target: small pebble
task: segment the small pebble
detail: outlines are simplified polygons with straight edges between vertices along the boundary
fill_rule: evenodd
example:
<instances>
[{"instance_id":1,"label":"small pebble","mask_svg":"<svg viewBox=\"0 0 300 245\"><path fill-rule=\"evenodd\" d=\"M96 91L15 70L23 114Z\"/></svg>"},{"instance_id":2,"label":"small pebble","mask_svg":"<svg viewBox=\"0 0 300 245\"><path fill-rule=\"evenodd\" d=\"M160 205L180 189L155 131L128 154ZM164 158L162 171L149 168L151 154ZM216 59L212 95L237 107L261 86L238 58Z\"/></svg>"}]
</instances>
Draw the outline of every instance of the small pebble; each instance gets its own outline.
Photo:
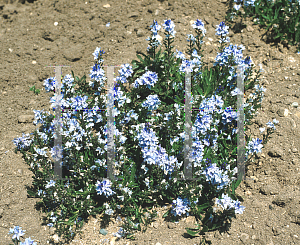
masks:
<instances>
[{"instance_id":1,"label":"small pebble","mask_svg":"<svg viewBox=\"0 0 300 245\"><path fill-rule=\"evenodd\" d=\"M293 107L296 107L297 109L298 105L298 102L294 102L290 105Z\"/></svg>"}]
</instances>

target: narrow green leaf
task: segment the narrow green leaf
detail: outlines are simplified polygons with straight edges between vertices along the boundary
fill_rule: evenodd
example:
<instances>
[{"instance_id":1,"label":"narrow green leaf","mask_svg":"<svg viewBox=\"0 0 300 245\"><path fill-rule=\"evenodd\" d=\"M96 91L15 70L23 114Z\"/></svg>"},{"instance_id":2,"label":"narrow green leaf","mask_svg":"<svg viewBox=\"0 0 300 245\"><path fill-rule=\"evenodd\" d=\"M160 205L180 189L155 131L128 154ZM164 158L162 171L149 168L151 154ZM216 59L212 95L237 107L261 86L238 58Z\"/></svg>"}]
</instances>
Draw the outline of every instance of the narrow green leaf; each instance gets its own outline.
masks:
<instances>
[{"instance_id":1,"label":"narrow green leaf","mask_svg":"<svg viewBox=\"0 0 300 245\"><path fill-rule=\"evenodd\" d=\"M170 211L169 209L162 217L164 218L167 217Z\"/></svg>"},{"instance_id":2,"label":"narrow green leaf","mask_svg":"<svg viewBox=\"0 0 300 245\"><path fill-rule=\"evenodd\" d=\"M188 234L192 236L196 236L199 232L199 230L195 231L190 230L189 228L184 228L186 229Z\"/></svg>"},{"instance_id":3,"label":"narrow green leaf","mask_svg":"<svg viewBox=\"0 0 300 245\"><path fill-rule=\"evenodd\" d=\"M35 197L36 195L36 193L30 190L27 190L28 195L32 197Z\"/></svg>"}]
</instances>

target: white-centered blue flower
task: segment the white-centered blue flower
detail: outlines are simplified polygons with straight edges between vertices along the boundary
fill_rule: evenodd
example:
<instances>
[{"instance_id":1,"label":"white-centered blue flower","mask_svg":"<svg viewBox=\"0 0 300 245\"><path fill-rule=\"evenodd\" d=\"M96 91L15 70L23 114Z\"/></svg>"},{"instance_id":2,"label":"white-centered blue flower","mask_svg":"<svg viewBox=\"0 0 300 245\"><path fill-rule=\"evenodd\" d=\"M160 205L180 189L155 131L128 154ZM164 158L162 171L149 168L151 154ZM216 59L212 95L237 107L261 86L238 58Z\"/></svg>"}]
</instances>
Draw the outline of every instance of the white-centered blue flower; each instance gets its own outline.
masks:
<instances>
[{"instance_id":1,"label":"white-centered blue flower","mask_svg":"<svg viewBox=\"0 0 300 245\"><path fill-rule=\"evenodd\" d=\"M265 127L263 128L259 128L261 134L262 133L265 131Z\"/></svg>"},{"instance_id":2,"label":"white-centered blue flower","mask_svg":"<svg viewBox=\"0 0 300 245\"><path fill-rule=\"evenodd\" d=\"M32 238L28 237L30 238L26 238L24 242L20 242L20 244L18 245L37 245L37 242L33 242L35 241L30 239Z\"/></svg>"},{"instance_id":3,"label":"white-centered blue flower","mask_svg":"<svg viewBox=\"0 0 300 245\"><path fill-rule=\"evenodd\" d=\"M141 85L147 85L147 86L149 90L151 86L152 88L158 80L158 76L157 73L149 71L147 71L147 72L140 77L141 78L136 79L133 85L135 89Z\"/></svg>"},{"instance_id":4,"label":"white-centered blue flower","mask_svg":"<svg viewBox=\"0 0 300 245\"><path fill-rule=\"evenodd\" d=\"M15 239L20 240L20 236L23 236L24 235L26 230L22 230L22 227L16 226L12 229L11 228L8 234L14 234L12 238L13 239Z\"/></svg>"},{"instance_id":5,"label":"white-centered blue flower","mask_svg":"<svg viewBox=\"0 0 300 245\"><path fill-rule=\"evenodd\" d=\"M154 20L153 24L150 26L152 32L154 36L158 35L158 31L162 28L161 27L157 22L157 21Z\"/></svg>"},{"instance_id":6,"label":"white-centered blue flower","mask_svg":"<svg viewBox=\"0 0 300 245\"><path fill-rule=\"evenodd\" d=\"M241 5L234 5L234 9L237 11L240 9Z\"/></svg>"},{"instance_id":7,"label":"white-centered blue flower","mask_svg":"<svg viewBox=\"0 0 300 245\"><path fill-rule=\"evenodd\" d=\"M187 214L188 217L189 213L187 211L191 210L190 209L189 204L190 204L189 200L187 198L181 199L183 198L179 197L175 200L173 200L173 203L171 213L175 216L181 216L183 214Z\"/></svg>"},{"instance_id":8,"label":"white-centered blue flower","mask_svg":"<svg viewBox=\"0 0 300 245\"><path fill-rule=\"evenodd\" d=\"M29 135L31 134L26 134L22 133L22 137L17 138L13 140L13 142L16 146L18 150L25 149L23 150L27 150L29 148L33 141L33 139L31 139Z\"/></svg>"},{"instance_id":9,"label":"white-centered blue flower","mask_svg":"<svg viewBox=\"0 0 300 245\"><path fill-rule=\"evenodd\" d=\"M261 148L262 150L263 146L262 144L259 144L263 141L258 138L256 139L252 139L248 144L246 148L249 150L246 153L247 157L250 154L257 153L261 153Z\"/></svg>"},{"instance_id":10,"label":"white-centered blue flower","mask_svg":"<svg viewBox=\"0 0 300 245\"><path fill-rule=\"evenodd\" d=\"M103 182L97 181L98 182L94 185L96 185L96 190L98 195L105 195L107 197L111 196L116 193L111 189L112 183L109 179L105 180L101 181Z\"/></svg>"},{"instance_id":11,"label":"white-centered blue flower","mask_svg":"<svg viewBox=\"0 0 300 245\"><path fill-rule=\"evenodd\" d=\"M223 210L234 209L236 214L242 214L245 209L245 207L240 205L240 203L237 199L236 201L232 199L228 195L227 193L225 196L223 192L222 197L223 198L219 199L217 198L215 202L220 208L221 206Z\"/></svg>"},{"instance_id":12,"label":"white-centered blue flower","mask_svg":"<svg viewBox=\"0 0 300 245\"><path fill-rule=\"evenodd\" d=\"M51 187L54 187L56 182L57 181L51 180L49 181L47 181L47 185L44 187L47 189Z\"/></svg>"},{"instance_id":13,"label":"white-centered blue flower","mask_svg":"<svg viewBox=\"0 0 300 245\"><path fill-rule=\"evenodd\" d=\"M272 128L272 129L276 130L276 129L275 125L271 122L270 121L267 123L266 124L268 128Z\"/></svg>"},{"instance_id":14,"label":"white-centered blue flower","mask_svg":"<svg viewBox=\"0 0 300 245\"><path fill-rule=\"evenodd\" d=\"M245 8L246 7L251 6L255 6L255 0L245 0L244 3Z\"/></svg>"},{"instance_id":15,"label":"white-centered blue flower","mask_svg":"<svg viewBox=\"0 0 300 245\"><path fill-rule=\"evenodd\" d=\"M169 19L170 20L164 20L163 28L164 26L164 29L170 34L165 35L168 37L170 35L172 35L174 38L175 36L176 31L174 29L175 27L174 22Z\"/></svg>"},{"instance_id":16,"label":"white-centered blue flower","mask_svg":"<svg viewBox=\"0 0 300 245\"><path fill-rule=\"evenodd\" d=\"M201 20L197 19L192 25L193 28L196 29L201 30L203 35L204 36L205 36L206 30L204 27L204 24Z\"/></svg>"},{"instance_id":17,"label":"white-centered blue flower","mask_svg":"<svg viewBox=\"0 0 300 245\"><path fill-rule=\"evenodd\" d=\"M231 90L231 94L232 96L239 95L243 95L243 94L239 88L235 88L232 92Z\"/></svg>"},{"instance_id":18,"label":"white-centered blue flower","mask_svg":"<svg viewBox=\"0 0 300 245\"><path fill-rule=\"evenodd\" d=\"M148 108L149 111L155 110L158 109L158 108L161 103L158 97L158 95L150 95L145 99L147 100L142 103L142 106Z\"/></svg>"}]
</instances>

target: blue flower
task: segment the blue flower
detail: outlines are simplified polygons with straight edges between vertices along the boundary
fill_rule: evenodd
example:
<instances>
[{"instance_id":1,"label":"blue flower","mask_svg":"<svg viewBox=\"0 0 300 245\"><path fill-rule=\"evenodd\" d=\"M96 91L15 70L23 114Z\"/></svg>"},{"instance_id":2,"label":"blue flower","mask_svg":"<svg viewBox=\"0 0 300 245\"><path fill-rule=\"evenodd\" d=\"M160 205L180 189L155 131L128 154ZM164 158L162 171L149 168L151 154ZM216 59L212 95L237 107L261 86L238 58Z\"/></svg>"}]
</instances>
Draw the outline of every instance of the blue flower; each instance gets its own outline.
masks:
<instances>
[{"instance_id":1,"label":"blue flower","mask_svg":"<svg viewBox=\"0 0 300 245\"><path fill-rule=\"evenodd\" d=\"M217 198L215 202L218 206L222 207L223 210L234 209L236 214L242 214L245 209L245 207L240 205L240 203L237 199L236 201L232 199L228 195L227 193L225 196L223 192L222 197L223 198L219 199Z\"/></svg>"},{"instance_id":2,"label":"blue flower","mask_svg":"<svg viewBox=\"0 0 300 245\"><path fill-rule=\"evenodd\" d=\"M112 182L109 180L103 180L102 182L98 181L97 182L96 186L97 194L102 195L103 193L106 197L111 196L116 193L114 191L113 192L111 188Z\"/></svg>"},{"instance_id":3,"label":"blue flower","mask_svg":"<svg viewBox=\"0 0 300 245\"><path fill-rule=\"evenodd\" d=\"M187 41L190 42L195 43L196 39L192 34L187 34L188 38Z\"/></svg>"},{"instance_id":4,"label":"blue flower","mask_svg":"<svg viewBox=\"0 0 300 245\"><path fill-rule=\"evenodd\" d=\"M101 85L106 79L104 71L99 64L95 64L90 71L91 72L89 76L90 76L90 78L100 82ZM94 87L94 83L92 82L90 82L90 86Z\"/></svg>"},{"instance_id":5,"label":"blue flower","mask_svg":"<svg viewBox=\"0 0 300 245\"><path fill-rule=\"evenodd\" d=\"M173 200L173 203L171 212L175 217L177 216L181 216L183 214L187 213L187 217L189 214L187 211L191 210L190 209L188 206L190 203L188 199L187 198L181 199L183 198L179 197L175 200Z\"/></svg>"},{"instance_id":6,"label":"blue flower","mask_svg":"<svg viewBox=\"0 0 300 245\"><path fill-rule=\"evenodd\" d=\"M236 88L232 91L231 92L232 97L233 96L241 94L242 96L242 91L241 93L240 89Z\"/></svg>"},{"instance_id":7,"label":"blue flower","mask_svg":"<svg viewBox=\"0 0 300 245\"><path fill-rule=\"evenodd\" d=\"M206 30L204 27L204 24L201 20L197 19L192 25L193 28L196 29L201 30L203 35L204 36L205 36Z\"/></svg>"},{"instance_id":8,"label":"blue flower","mask_svg":"<svg viewBox=\"0 0 300 245\"><path fill-rule=\"evenodd\" d=\"M244 2L244 6L247 7L251 5L251 6L255 6L255 0L245 0Z\"/></svg>"},{"instance_id":9,"label":"blue flower","mask_svg":"<svg viewBox=\"0 0 300 245\"><path fill-rule=\"evenodd\" d=\"M179 52L176 48L176 52L177 52L176 58L181 58L179 59L185 60L185 56L180 50Z\"/></svg>"},{"instance_id":10,"label":"blue flower","mask_svg":"<svg viewBox=\"0 0 300 245\"><path fill-rule=\"evenodd\" d=\"M224 174L220 168L216 166L216 163L212 163L214 164L210 164L203 172L202 170L202 174L204 174L206 178L206 181L210 182L213 185L217 185L217 189L219 190L229 185L230 181L229 177L228 176L226 171Z\"/></svg>"},{"instance_id":11,"label":"blue flower","mask_svg":"<svg viewBox=\"0 0 300 245\"><path fill-rule=\"evenodd\" d=\"M150 26L152 33L153 33L151 39L152 41L150 42L150 46L155 47L159 47L157 46L161 45L161 42L162 38L159 34L158 36L158 32L161 28L161 26L157 24L157 23L154 19L153 25ZM145 40L150 41L150 37L149 37ZM151 49L149 48L151 47L147 47L147 50Z\"/></svg>"},{"instance_id":12,"label":"blue flower","mask_svg":"<svg viewBox=\"0 0 300 245\"><path fill-rule=\"evenodd\" d=\"M195 67L194 63L193 62L186 59L187 60L183 60L181 65L179 69L181 73L182 72L192 72L194 67Z\"/></svg>"},{"instance_id":13,"label":"blue flower","mask_svg":"<svg viewBox=\"0 0 300 245\"><path fill-rule=\"evenodd\" d=\"M87 108L88 106L88 104L86 102L88 98L88 96L81 97L79 96L74 97L76 98L71 97L73 98L68 99L68 103L69 102L71 107L75 109L75 108L79 110L82 109Z\"/></svg>"},{"instance_id":14,"label":"blue flower","mask_svg":"<svg viewBox=\"0 0 300 245\"><path fill-rule=\"evenodd\" d=\"M229 27L228 25L227 27L223 21L218 25L216 25L217 27L216 31L217 33L215 34L221 36L225 36L230 33L228 31Z\"/></svg>"},{"instance_id":15,"label":"blue flower","mask_svg":"<svg viewBox=\"0 0 300 245\"><path fill-rule=\"evenodd\" d=\"M44 150L48 148L46 147L45 147L42 149L41 149L34 147L34 150L38 153L36 154L46 157L48 156L46 154L48 153Z\"/></svg>"},{"instance_id":16,"label":"blue flower","mask_svg":"<svg viewBox=\"0 0 300 245\"><path fill-rule=\"evenodd\" d=\"M52 180L48 181L47 180L47 185L44 187L47 189L53 186L54 188L56 181Z\"/></svg>"},{"instance_id":17,"label":"blue flower","mask_svg":"<svg viewBox=\"0 0 300 245\"><path fill-rule=\"evenodd\" d=\"M176 30L175 32L174 30L175 26L173 22L173 20L172 22L169 18L169 20L164 20L165 22L163 25L164 29L168 32L170 33L166 35L168 38L169 36L169 34L170 34L175 37Z\"/></svg>"},{"instance_id":18,"label":"blue flower","mask_svg":"<svg viewBox=\"0 0 300 245\"><path fill-rule=\"evenodd\" d=\"M142 104L143 107L147 107L149 111L155 110L158 109L158 108L161 103L157 95L150 95L145 99L147 100L142 103Z\"/></svg>"},{"instance_id":19,"label":"blue flower","mask_svg":"<svg viewBox=\"0 0 300 245\"><path fill-rule=\"evenodd\" d=\"M147 86L150 90L150 87L155 85L155 84L158 80L158 78L157 73L149 71L146 72L146 73L142 75L143 76L135 80L134 85L135 89L136 88L140 85L147 85Z\"/></svg>"},{"instance_id":20,"label":"blue flower","mask_svg":"<svg viewBox=\"0 0 300 245\"><path fill-rule=\"evenodd\" d=\"M230 107L225 109L224 112L224 114L222 116L222 120L224 124L227 124L232 122L232 120L237 120L238 116L238 113L234 110L231 108L231 105Z\"/></svg>"},{"instance_id":21,"label":"blue flower","mask_svg":"<svg viewBox=\"0 0 300 245\"><path fill-rule=\"evenodd\" d=\"M22 227L16 226L12 229L11 228L8 234L14 234L12 238L13 239L15 239L20 240L20 236L22 236L26 233L25 232L23 232L27 230L22 230Z\"/></svg>"},{"instance_id":22,"label":"blue flower","mask_svg":"<svg viewBox=\"0 0 300 245\"><path fill-rule=\"evenodd\" d=\"M116 77L115 81L121 81L122 83L123 84L127 82L127 78L131 76L133 72L132 68L133 67L129 65L131 64L126 64L122 65L120 70L119 71L120 75Z\"/></svg>"},{"instance_id":23,"label":"blue flower","mask_svg":"<svg viewBox=\"0 0 300 245\"><path fill-rule=\"evenodd\" d=\"M276 130L276 129L275 125L271 122L270 122L266 123L266 124L268 128L272 128L272 129Z\"/></svg>"},{"instance_id":24,"label":"blue flower","mask_svg":"<svg viewBox=\"0 0 300 245\"><path fill-rule=\"evenodd\" d=\"M55 83L56 79L55 77L51 77L47 79L45 79L43 84L45 87L46 92L54 91Z\"/></svg>"},{"instance_id":25,"label":"blue flower","mask_svg":"<svg viewBox=\"0 0 300 245\"><path fill-rule=\"evenodd\" d=\"M240 9L241 5L234 5L234 9L238 11Z\"/></svg>"},{"instance_id":26,"label":"blue flower","mask_svg":"<svg viewBox=\"0 0 300 245\"><path fill-rule=\"evenodd\" d=\"M240 201L236 200L234 204L235 212L237 214L242 214L244 212L245 208L245 207L240 205Z\"/></svg>"},{"instance_id":27,"label":"blue flower","mask_svg":"<svg viewBox=\"0 0 300 245\"><path fill-rule=\"evenodd\" d=\"M154 36L158 35L158 33L157 33L161 28L161 26L156 23L158 22L154 20L153 24L149 27L152 28L151 30Z\"/></svg>"},{"instance_id":28,"label":"blue flower","mask_svg":"<svg viewBox=\"0 0 300 245\"><path fill-rule=\"evenodd\" d=\"M94 60L99 60L101 56L105 53L105 51L100 49L101 48L97 47L94 52L93 55L94 56Z\"/></svg>"},{"instance_id":29,"label":"blue flower","mask_svg":"<svg viewBox=\"0 0 300 245\"><path fill-rule=\"evenodd\" d=\"M18 245L37 245L36 241L35 243L33 239L32 241L30 238L31 237L27 238L26 237L25 242L22 242Z\"/></svg>"},{"instance_id":30,"label":"blue flower","mask_svg":"<svg viewBox=\"0 0 300 245\"><path fill-rule=\"evenodd\" d=\"M219 207L220 206L224 209L222 210L230 209L234 208L234 203L231 201L233 201L228 195L227 193L225 196L223 192L222 197L221 199L216 199L216 205L217 203Z\"/></svg>"},{"instance_id":31,"label":"blue flower","mask_svg":"<svg viewBox=\"0 0 300 245\"><path fill-rule=\"evenodd\" d=\"M43 124L46 122L42 119L44 119L48 117L42 114L44 110L43 108L40 112L40 110L33 110L33 111L35 115L34 114L35 118L35 121L32 122L36 125L40 123ZM48 115L50 114L48 111Z\"/></svg>"},{"instance_id":32,"label":"blue flower","mask_svg":"<svg viewBox=\"0 0 300 245\"><path fill-rule=\"evenodd\" d=\"M217 57L216 55L214 66L218 64L218 65L223 66L227 66L231 65L235 66L236 65L245 64L243 58L242 50L244 49L244 46L242 45L239 46L240 50L236 49L238 48L238 46L230 44L229 47L225 47L223 51L223 52L217 54ZM233 54L233 64L230 64L229 61L231 59L229 59ZM231 73L233 74L234 72L234 68Z\"/></svg>"},{"instance_id":33,"label":"blue flower","mask_svg":"<svg viewBox=\"0 0 300 245\"><path fill-rule=\"evenodd\" d=\"M22 133L22 137L20 137L16 139L13 140L13 143L16 145L17 149L21 150L22 149L26 150L29 149L30 146L33 141L33 139L30 139L29 134L26 134Z\"/></svg>"},{"instance_id":34,"label":"blue flower","mask_svg":"<svg viewBox=\"0 0 300 245\"><path fill-rule=\"evenodd\" d=\"M247 157L250 153L251 154L255 152L257 153L257 152L261 153L261 148L262 150L263 146L262 144L259 144L263 141L258 138L256 139L251 139L253 140L249 142L247 147L248 151L246 153Z\"/></svg>"}]
</instances>

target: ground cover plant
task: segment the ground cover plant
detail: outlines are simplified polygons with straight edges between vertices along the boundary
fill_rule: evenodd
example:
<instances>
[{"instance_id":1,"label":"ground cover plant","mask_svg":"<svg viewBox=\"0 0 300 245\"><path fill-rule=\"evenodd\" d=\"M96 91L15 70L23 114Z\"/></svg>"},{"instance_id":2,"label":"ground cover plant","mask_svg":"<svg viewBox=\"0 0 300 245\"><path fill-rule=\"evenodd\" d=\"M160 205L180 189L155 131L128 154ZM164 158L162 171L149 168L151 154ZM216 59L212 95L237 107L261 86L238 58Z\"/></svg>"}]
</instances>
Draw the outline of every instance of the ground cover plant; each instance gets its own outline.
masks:
<instances>
[{"instance_id":1,"label":"ground cover plant","mask_svg":"<svg viewBox=\"0 0 300 245\"><path fill-rule=\"evenodd\" d=\"M235 17L240 16L244 19L247 17L253 18L255 24L259 25L266 30L266 34L269 30L271 34L268 37L269 41L279 42L282 41L286 41L288 44L297 46L299 53L300 51L300 7L300 0L250 0L245 1L241 0L234 0L230 2L232 7L230 13L226 16L226 20L231 22ZM244 9L244 13L240 12L242 7Z\"/></svg>"},{"instance_id":2,"label":"ground cover plant","mask_svg":"<svg viewBox=\"0 0 300 245\"><path fill-rule=\"evenodd\" d=\"M217 26L216 35L220 36L220 46L214 67L210 70L201 66L201 34L206 35L204 25L199 19L192 25L197 35L188 35L189 48L188 50L189 60L185 58L182 52L174 53L171 45L176 34L172 20L166 20L163 26L165 30L164 51L159 47L163 38L157 34L161 27L154 21L151 27L152 37L148 39L149 47L144 59L138 54L139 61L133 61L133 66L126 64L122 66L114 91L117 108L114 112L116 124L116 148L118 152L115 165L118 181L107 180L106 162L107 152L107 112L98 111L106 108L106 96L100 93L106 79L102 67L104 51L97 48L94 53L95 64L92 68L90 76L93 81L86 85L85 76L80 79L73 74L64 77L62 91L62 107L67 108L79 109L92 108L88 111L74 111L70 113L63 113L63 177L68 177L70 181L46 181L53 173L53 163L48 156L54 157L58 154L54 146L54 116L42 111L35 111L35 124L42 123L41 129L33 133L33 140L28 134L13 141L34 174L34 190L29 190L28 194L34 197L42 197L41 205L51 221L48 226L55 226L59 234L70 240L82 226L88 216L104 212L104 221L108 221L111 215L121 214L127 218L123 228L116 235L134 238L133 230L145 229L157 213L149 211L152 206L173 203L173 207L164 214L176 221L184 215L194 215L201 224L195 229L187 227L187 232L191 235L224 227L235 214L241 214L244 209L234 192L240 182L232 179L236 172L236 145L235 128L238 115L234 109L236 102L236 96L239 92L236 87L237 75L233 66L240 64L245 64L245 91L254 88L257 90L245 105L245 118L248 125L263 98L264 88L256 84L259 76L251 80L252 69L250 56L243 60L242 51L244 46L233 46L225 47L228 27L222 22ZM183 176L183 127L184 119L183 108L185 96L184 91L184 80L186 71L192 71L192 91L194 104L198 103L199 112L192 114L193 159L195 180L189 183L176 180ZM268 122L267 133L262 140L246 138L247 146L247 160L260 151L279 121ZM46 91L54 91L55 77L45 80ZM15 243L23 233L18 227L10 231L18 235L12 236ZM133 84L133 89L129 92L123 83ZM159 111L155 120L151 116L151 110ZM54 105L56 97L52 97L50 101ZM79 90L75 91L74 86L77 82ZM96 131L97 138L92 134L92 129ZM196 96L200 96L200 100L195 102ZM161 127L152 127L161 123Z\"/></svg>"}]
</instances>

